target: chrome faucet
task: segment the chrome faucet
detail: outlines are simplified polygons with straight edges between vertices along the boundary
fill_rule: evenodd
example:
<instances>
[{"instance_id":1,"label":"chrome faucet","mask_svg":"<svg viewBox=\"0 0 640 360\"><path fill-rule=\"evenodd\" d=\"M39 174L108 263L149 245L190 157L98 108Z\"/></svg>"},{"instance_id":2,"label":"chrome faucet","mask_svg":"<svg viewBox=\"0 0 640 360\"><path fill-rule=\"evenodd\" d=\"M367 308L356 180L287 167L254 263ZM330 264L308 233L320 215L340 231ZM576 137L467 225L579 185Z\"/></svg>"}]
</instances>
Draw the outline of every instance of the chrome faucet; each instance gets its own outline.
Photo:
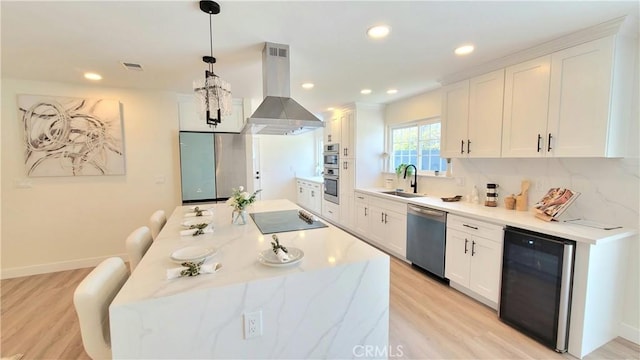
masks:
<instances>
[{"instance_id":1,"label":"chrome faucet","mask_svg":"<svg viewBox=\"0 0 640 360\"><path fill-rule=\"evenodd\" d=\"M404 178L405 180L407 176L407 170L409 167L413 167L414 169L414 178L410 185L413 189L413 193L417 193L417 169L414 164L410 164L406 166L405 166L403 179Z\"/></svg>"}]
</instances>

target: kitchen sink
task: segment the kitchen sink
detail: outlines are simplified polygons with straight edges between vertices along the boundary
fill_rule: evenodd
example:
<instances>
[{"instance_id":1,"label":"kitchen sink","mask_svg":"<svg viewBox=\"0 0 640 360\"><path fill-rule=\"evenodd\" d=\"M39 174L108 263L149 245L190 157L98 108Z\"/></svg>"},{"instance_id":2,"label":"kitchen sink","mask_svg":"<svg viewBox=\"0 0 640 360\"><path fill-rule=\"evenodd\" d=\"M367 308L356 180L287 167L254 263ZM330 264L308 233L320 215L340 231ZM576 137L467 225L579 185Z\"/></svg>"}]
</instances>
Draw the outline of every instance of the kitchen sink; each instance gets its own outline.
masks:
<instances>
[{"instance_id":1,"label":"kitchen sink","mask_svg":"<svg viewBox=\"0 0 640 360\"><path fill-rule=\"evenodd\" d=\"M424 195L411 193L396 191L384 191L380 193L407 198L424 197L426 196Z\"/></svg>"}]
</instances>

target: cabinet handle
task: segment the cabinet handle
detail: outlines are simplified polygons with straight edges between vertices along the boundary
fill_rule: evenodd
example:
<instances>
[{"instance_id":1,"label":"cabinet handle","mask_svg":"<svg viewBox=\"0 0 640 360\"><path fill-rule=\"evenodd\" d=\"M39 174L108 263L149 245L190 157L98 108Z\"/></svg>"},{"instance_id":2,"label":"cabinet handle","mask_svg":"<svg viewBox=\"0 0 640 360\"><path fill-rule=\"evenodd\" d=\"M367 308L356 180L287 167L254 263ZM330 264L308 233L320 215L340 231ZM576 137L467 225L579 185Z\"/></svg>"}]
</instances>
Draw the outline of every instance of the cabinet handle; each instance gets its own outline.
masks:
<instances>
[{"instance_id":1,"label":"cabinet handle","mask_svg":"<svg viewBox=\"0 0 640 360\"><path fill-rule=\"evenodd\" d=\"M345 148L345 156L348 156L348 148Z\"/></svg>"},{"instance_id":2,"label":"cabinet handle","mask_svg":"<svg viewBox=\"0 0 640 360\"><path fill-rule=\"evenodd\" d=\"M464 154L464 140L461 140L461 149L460 153L463 154Z\"/></svg>"},{"instance_id":3,"label":"cabinet handle","mask_svg":"<svg viewBox=\"0 0 640 360\"><path fill-rule=\"evenodd\" d=\"M470 152L470 146L471 142L468 138L467 143L467 154L471 153Z\"/></svg>"},{"instance_id":4,"label":"cabinet handle","mask_svg":"<svg viewBox=\"0 0 640 360\"><path fill-rule=\"evenodd\" d=\"M315 197L315 194L313 189L311 192L311 197Z\"/></svg>"},{"instance_id":5,"label":"cabinet handle","mask_svg":"<svg viewBox=\"0 0 640 360\"><path fill-rule=\"evenodd\" d=\"M362 200L365 198L361 196L357 196L357 198Z\"/></svg>"},{"instance_id":6,"label":"cabinet handle","mask_svg":"<svg viewBox=\"0 0 640 360\"><path fill-rule=\"evenodd\" d=\"M542 137L539 133L538 135L537 140L537 152L540 152L541 150L541 143Z\"/></svg>"},{"instance_id":7,"label":"cabinet handle","mask_svg":"<svg viewBox=\"0 0 640 360\"><path fill-rule=\"evenodd\" d=\"M470 226L472 225L463 224L464 227L470 228L476 230L478 230L478 227Z\"/></svg>"},{"instance_id":8,"label":"cabinet handle","mask_svg":"<svg viewBox=\"0 0 640 360\"><path fill-rule=\"evenodd\" d=\"M381 223L384 223L384 213L381 213Z\"/></svg>"},{"instance_id":9,"label":"cabinet handle","mask_svg":"<svg viewBox=\"0 0 640 360\"><path fill-rule=\"evenodd\" d=\"M552 136L550 132L548 135L548 145L547 150L549 153L552 149L551 144Z\"/></svg>"},{"instance_id":10,"label":"cabinet handle","mask_svg":"<svg viewBox=\"0 0 640 360\"><path fill-rule=\"evenodd\" d=\"M475 254L475 241L472 241L472 256L476 255Z\"/></svg>"},{"instance_id":11,"label":"cabinet handle","mask_svg":"<svg viewBox=\"0 0 640 360\"><path fill-rule=\"evenodd\" d=\"M299 193L302 193L302 187L299 188Z\"/></svg>"},{"instance_id":12,"label":"cabinet handle","mask_svg":"<svg viewBox=\"0 0 640 360\"><path fill-rule=\"evenodd\" d=\"M386 225L387 221L387 215L385 212L384 217L384 222Z\"/></svg>"},{"instance_id":13,"label":"cabinet handle","mask_svg":"<svg viewBox=\"0 0 640 360\"><path fill-rule=\"evenodd\" d=\"M465 238L464 253L466 254L468 251L467 244L468 246L468 239Z\"/></svg>"},{"instance_id":14,"label":"cabinet handle","mask_svg":"<svg viewBox=\"0 0 640 360\"><path fill-rule=\"evenodd\" d=\"M328 142L331 142L331 136L329 133L328 138Z\"/></svg>"},{"instance_id":15,"label":"cabinet handle","mask_svg":"<svg viewBox=\"0 0 640 360\"><path fill-rule=\"evenodd\" d=\"M368 210L365 206L364 211L364 216L368 216L367 211Z\"/></svg>"},{"instance_id":16,"label":"cabinet handle","mask_svg":"<svg viewBox=\"0 0 640 360\"><path fill-rule=\"evenodd\" d=\"M348 162L344 161L346 162L343 162L343 169L346 170L348 169Z\"/></svg>"}]
</instances>

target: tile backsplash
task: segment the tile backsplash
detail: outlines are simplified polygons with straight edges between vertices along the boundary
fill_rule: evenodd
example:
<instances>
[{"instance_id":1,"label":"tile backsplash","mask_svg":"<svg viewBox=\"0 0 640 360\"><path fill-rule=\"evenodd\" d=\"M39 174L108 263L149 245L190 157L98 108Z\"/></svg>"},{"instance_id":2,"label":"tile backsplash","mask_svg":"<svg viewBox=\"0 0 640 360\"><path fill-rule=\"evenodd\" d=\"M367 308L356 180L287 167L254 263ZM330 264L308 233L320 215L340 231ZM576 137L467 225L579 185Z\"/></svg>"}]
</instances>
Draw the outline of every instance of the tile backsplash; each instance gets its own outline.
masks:
<instances>
[{"instance_id":1,"label":"tile backsplash","mask_svg":"<svg viewBox=\"0 0 640 360\"><path fill-rule=\"evenodd\" d=\"M452 159L452 178L420 177L418 191L434 196L470 195L474 185L477 186L481 202L483 202L487 183L498 183L498 207L504 207L504 198L511 194L519 194L522 180L530 180L528 207L530 208L552 187L564 187L582 193L562 217L566 219L579 217L603 223L638 228L640 199L639 162L637 158L617 159L585 158L515 159Z\"/></svg>"}]
</instances>

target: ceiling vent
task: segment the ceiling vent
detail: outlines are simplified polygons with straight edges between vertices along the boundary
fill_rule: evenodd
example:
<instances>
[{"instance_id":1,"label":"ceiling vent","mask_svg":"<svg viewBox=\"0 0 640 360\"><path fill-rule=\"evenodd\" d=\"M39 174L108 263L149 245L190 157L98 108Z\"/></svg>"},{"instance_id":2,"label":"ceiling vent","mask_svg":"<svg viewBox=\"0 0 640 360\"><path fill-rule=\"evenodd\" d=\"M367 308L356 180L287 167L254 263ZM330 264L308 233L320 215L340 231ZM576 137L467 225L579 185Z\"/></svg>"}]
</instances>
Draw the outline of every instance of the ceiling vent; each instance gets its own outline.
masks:
<instances>
[{"instance_id":1,"label":"ceiling vent","mask_svg":"<svg viewBox=\"0 0 640 360\"><path fill-rule=\"evenodd\" d=\"M121 64L126 68L124 69L135 71L143 71L143 69L142 65L135 63L125 62L121 62Z\"/></svg>"}]
</instances>

